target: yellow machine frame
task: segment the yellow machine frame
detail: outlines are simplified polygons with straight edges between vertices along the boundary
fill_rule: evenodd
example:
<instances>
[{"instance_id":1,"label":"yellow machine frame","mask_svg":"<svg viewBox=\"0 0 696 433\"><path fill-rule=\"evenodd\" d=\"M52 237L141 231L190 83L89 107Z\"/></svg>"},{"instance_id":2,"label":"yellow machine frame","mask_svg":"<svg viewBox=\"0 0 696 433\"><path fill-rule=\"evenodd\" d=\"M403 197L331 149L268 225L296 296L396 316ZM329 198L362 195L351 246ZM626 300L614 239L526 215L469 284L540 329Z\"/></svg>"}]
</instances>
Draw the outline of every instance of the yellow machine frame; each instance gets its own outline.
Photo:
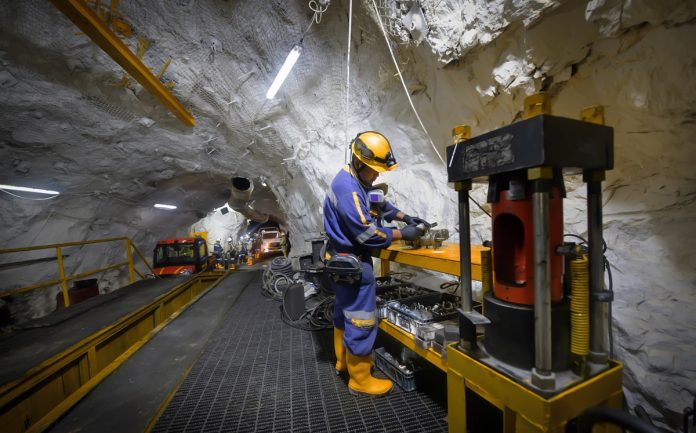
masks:
<instances>
[{"instance_id":1,"label":"yellow machine frame","mask_svg":"<svg viewBox=\"0 0 696 433\"><path fill-rule=\"evenodd\" d=\"M622 404L622 380L623 364L610 360L610 368L561 392L553 397L546 399L497 371L462 352L452 345L447 348L448 360L447 384L448 394L448 414L449 432L465 432L467 424L466 401L466 390L469 389L503 412L503 433L564 433L567 422L577 417L586 409L596 406L607 406L620 409ZM599 424L592 431L596 433L617 433L621 431L617 426Z\"/></svg>"},{"instance_id":2,"label":"yellow machine frame","mask_svg":"<svg viewBox=\"0 0 696 433\"><path fill-rule=\"evenodd\" d=\"M494 369L467 355L453 346L448 346L446 359L432 349L422 349L415 344L413 335L386 321L381 321L379 327L383 331L440 369L447 372L448 422L450 433L467 432L466 393L469 389L502 412L504 433L563 433L567 423L589 408L596 406L622 407L622 384L623 364L612 360L608 369L561 392L553 397L546 399ZM395 243L387 249L375 251L372 256L381 259L383 276L388 274L390 261L417 267L455 275L460 273L458 244L445 244L439 249L415 249ZM482 280L480 253L488 249L477 245L472 245L471 266L473 279ZM593 433L619 433L619 429L612 425L598 424L593 429Z\"/></svg>"}]
</instances>

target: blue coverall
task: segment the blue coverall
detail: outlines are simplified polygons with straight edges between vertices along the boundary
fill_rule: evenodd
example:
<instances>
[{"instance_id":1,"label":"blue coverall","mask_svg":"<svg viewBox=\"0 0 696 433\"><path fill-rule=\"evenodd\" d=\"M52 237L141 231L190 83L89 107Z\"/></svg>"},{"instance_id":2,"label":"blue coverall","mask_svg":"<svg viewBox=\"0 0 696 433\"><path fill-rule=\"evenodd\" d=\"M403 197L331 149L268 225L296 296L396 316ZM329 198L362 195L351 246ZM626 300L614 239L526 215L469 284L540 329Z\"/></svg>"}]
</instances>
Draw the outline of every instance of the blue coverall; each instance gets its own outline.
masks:
<instances>
[{"instance_id":1,"label":"blue coverall","mask_svg":"<svg viewBox=\"0 0 696 433\"><path fill-rule=\"evenodd\" d=\"M345 166L334 178L323 205L325 230L329 240L330 253L352 253L362 261L362 278L359 284L331 283L335 294L333 322L335 327L344 331L344 344L354 356L367 356L371 354L377 333L376 312L376 284L369 250L375 248L386 248L392 243L392 229L379 227L370 214L367 192L349 166ZM383 218L390 223L399 211L390 203L386 201L383 210Z\"/></svg>"}]
</instances>

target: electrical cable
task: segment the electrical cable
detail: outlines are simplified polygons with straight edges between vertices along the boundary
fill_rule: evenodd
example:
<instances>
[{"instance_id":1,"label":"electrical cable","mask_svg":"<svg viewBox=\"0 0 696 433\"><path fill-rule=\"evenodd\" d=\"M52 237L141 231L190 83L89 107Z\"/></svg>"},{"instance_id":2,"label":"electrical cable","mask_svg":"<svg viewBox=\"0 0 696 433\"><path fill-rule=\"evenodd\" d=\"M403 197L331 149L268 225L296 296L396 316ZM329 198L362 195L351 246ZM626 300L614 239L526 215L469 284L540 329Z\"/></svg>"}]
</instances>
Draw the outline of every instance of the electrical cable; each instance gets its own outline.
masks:
<instances>
[{"instance_id":1,"label":"electrical cable","mask_svg":"<svg viewBox=\"0 0 696 433\"><path fill-rule=\"evenodd\" d=\"M283 290L296 281L293 278L294 272L291 260L285 257L276 257L271 262L270 266L266 269L262 275L262 294L265 296L278 301L282 301ZM281 282L285 287L279 286Z\"/></svg>"},{"instance_id":2,"label":"electrical cable","mask_svg":"<svg viewBox=\"0 0 696 433\"><path fill-rule=\"evenodd\" d=\"M415 107L398 64L394 54L385 28L376 3L375 0L372 0L373 5L386 43L390 54L405 92L410 105L422 129L426 135L433 149L443 164L445 164L445 161L436 147L430 135L424 125Z\"/></svg>"},{"instance_id":3,"label":"electrical cable","mask_svg":"<svg viewBox=\"0 0 696 433\"><path fill-rule=\"evenodd\" d=\"M443 164L447 164L436 147L429 133L423 123L418 112L415 107L398 64L392 49L375 0L372 0L374 8L390 54L402 85L410 105L417 119L420 126L427 137L434 151ZM473 197L469 196L469 199L483 212L490 217L492 217L490 213L483 208Z\"/></svg>"},{"instance_id":4,"label":"electrical cable","mask_svg":"<svg viewBox=\"0 0 696 433\"><path fill-rule=\"evenodd\" d=\"M320 331L334 328L333 327L333 296L328 296L320 301L319 303L309 310L305 311L298 320L293 320L288 317L281 304L280 310L281 318L283 322L295 328L307 331Z\"/></svg>"},{"instance_id":5,"label":"electrical cable","mask_svg":"<svg viewBox=\"0 0 696 433\"><path fill-rule=\"evenodd\" d=\"M270 266L266 269L262 275L262 294L267 297L277 301L282 301L285 292L292 284L301 284L307 289L309 285L313 285L310 279L306 279L299 276L300 274L294 272L291 260L285 257L276 257L271 262ZM309 331L318 331L333 328L333 296L323 296L320 289L318 296L313 299L319 299L319 302L310 309L304 312L298 320L292 320L286 313L281 303L280 309L281 319L287 324L298 329Z\"/></svg>"},{"instance_id":6,"label":"electrical cable","mask_svg":"<svg viewBox=\"0 0 696 433\"><path fill-rule=\"evenodd\" d=\"M348 143L349 137L348 131L350 99L349 100L350 90L350 62L352 31L352 7L353 5L352 0L349 1L348 32L347 49L346 72L346 102L345 125L345 130L344 143ZM345 163L348 164L350 156L350 145L347 146L345 157Z\"/></svg>"},{"instance_id":7,"label":"electrical cable","mask_svg":"<svg viewBox=\"0 0 696 433\"><path fill-rule=\"evenodd\" d=\"M562 236L567 237L572 237L581 240L583 244L588 245L588 243L586 239L581 236L574 234L565 234Z\"/></svg>"},{"instance_id":8,"label":"electrical cable","mask_svg":"<svg viewBox=\"0 0 696 433\"><path fill-rule=\"evenodd\" d=\"M471 195L469 195L469 199L484 213L490 218L492 218L492 215L482 207L482 205L478 203L478 201L474 199Z\"/></svg>"},{"instance_id":9,"label":"electrical cable","mask_svg":"<svg viewBox=\"0 0 696 433\"><path fill-rule=\"evenodd\" d=\"M315 0L311 0L308 2L308 6L314 13L309 24L301 36L299 44L301 45L305 36L307 35L310 29L314 23L319 24L321 21L323 13L327 11L329 5L327 4L323 7Z\"/></svg>"},{"instance_id":10,"label":"electrical cable","mask_svg":"<svg viewBox=\"0 0 696 433\"><path fill-rule=\"evenodd\" d=\"M440 285L440 289L446 291L451 294L456 294L460 286L460 283L456 280L450 280L452 281L447 281L443 283Z\"/></svg>"},{"instance_id":11,"label":"electrical cable","mask_svg":"<svg viewBox=\"0 0 696 433\"><path fill-rule=\"evenodd\" d=\"M608 308L609 334L608 336L609 340L609 356L613 359L614 353L613 323L612 302L609 302ZM610 262L604 255L604 262L605 268L607 272L608 282L608 290L611 294L612 300L614 295L613 292L613 279Z\"/></svg>"},{"instance_id":12,"label":"electrical cable","mask_svg":"<svg viewBox=\"0 0 696 433\"><path fill-rule=\"evenodd\" d=\"M326 12L329 6L328 2L323 8L320 3L315 0L311 0L308 2L308 6L314 13L312 21L318 24L320 23L324 12Z\"/></svg>"}]
</instances>

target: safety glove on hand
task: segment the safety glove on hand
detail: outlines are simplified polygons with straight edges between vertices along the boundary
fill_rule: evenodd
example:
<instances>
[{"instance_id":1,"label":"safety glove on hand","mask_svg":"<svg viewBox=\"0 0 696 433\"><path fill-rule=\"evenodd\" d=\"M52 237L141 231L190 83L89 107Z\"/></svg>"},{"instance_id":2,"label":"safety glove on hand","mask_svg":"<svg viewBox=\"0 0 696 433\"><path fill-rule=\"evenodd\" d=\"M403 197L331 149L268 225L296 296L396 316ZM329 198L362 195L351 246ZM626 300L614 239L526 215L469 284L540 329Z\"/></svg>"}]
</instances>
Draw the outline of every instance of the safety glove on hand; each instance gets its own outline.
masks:
<instances>
[{"instance_id":1,"label":"safety glove on hand","mask_svg":"<svg viewBox=\"0 0 696 433\"><path fill-rule=\"evenodd\" d=\"M424 224L425 226L429 227L432 225L426 221L422 218L406 215L403 217L403 221L408 225L420 224Z\"/></svg>"},{"instance_id":2,"label":"safety glove on hand","mask_svg":"<svg viewBox=\"0 0 696 433\"><path fill-rule=\"evenodd\" d=\"M402 237L402 239L408 241L412 241L417 239L423 236L425 232L422 228L415 224L413 224L405 227L400 230Z\"/></svg>"}]
</instances>

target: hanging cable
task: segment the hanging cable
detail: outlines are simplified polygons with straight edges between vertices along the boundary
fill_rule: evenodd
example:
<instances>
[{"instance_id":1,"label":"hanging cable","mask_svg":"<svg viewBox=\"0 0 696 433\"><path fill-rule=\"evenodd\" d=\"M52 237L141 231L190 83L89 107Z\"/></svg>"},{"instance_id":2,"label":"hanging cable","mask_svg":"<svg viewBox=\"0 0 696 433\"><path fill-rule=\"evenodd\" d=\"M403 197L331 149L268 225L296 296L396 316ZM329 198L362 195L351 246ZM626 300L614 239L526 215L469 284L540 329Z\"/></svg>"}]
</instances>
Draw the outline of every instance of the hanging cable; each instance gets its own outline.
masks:
<instances>
[{"instance_id":1,"label":"hanging cable","mask_svg":"<svg viewBox=\"0 0 696 433\"><path fill-rule=\"evenodd\" d=\"M482 205L470 195L469 194L469 199L484 213L489 217L492 218L492 215L482 207Z\"/></svg>"},{"instance_id":2,"label":"hanging cable","mask_svg":"<svg viewBox=\"0 0 696 433\"><path fill-rule=\"evenodd\" d=\"M386 31L384 26L375 0L372 0L373 5L382 31L390 54L405 92L410 105L422 129L426 135L433 149L443 164L445 164L445 161L440 154L435 145L430 135L424 125L415 107L401 72L394 54Z\"/></svg>"},{"instance_id":3,"label":"hanging cable","mask_svg":"<svg viewBox=\"0 0 696 433\"><path fill-rule=\"evenodd\" d=\"M321 21L324 12L328 9L329 3L327 2L322 6L321 2L317 2L316 0L311 0L308 2L308 6L314 13L312 18L312 22L319 24Z\"/></svg>"},{"instance_id":4,"label":"hanging cable","mask_svg":"<svg viewBox=\"0 0 696 433\"><path fill-rule=\"evenodd\" d=\"M608 302L608 310L609 332L608 336L609 340L609 355L612 359L614 356L614 347L613 324L613 319L612 302ZM611 265L605 255L604 258L604 262L605 268L607 272L608 282L608 291L611 292L611 298L613 299L614 296L613 291L613 278L611 269Z\"/></svg>"},{"instance_id":5,"label":"hanging cable","mask_svg":"<svg viewBox=\"0 0 696 433\"><path fill-rule=\"evenodd\" d=\"M344 143L348 143L348 138L349 136L348 131L350 99L350 62L352 31L352 0L350 0L349 3L348 28L347 53L346 68L346 100L345 123L345 130ZM349 165L350 145L348 144L345 155L345 163Z\"/></svg>"},{"instance_id":6,"label":"hanging cable","mask_svg":"<svg viewBox=\"0 0 696 433\"><path fill-rule=\"evenodd\" d=\"M327 4L323 6L315 0L311 0L308 2L308 6L314 13L309 24L303 33L300 39L300 46L302 43L304 38L314 23L318 24L320 23L324 13L327 11L329 5Z\"/></svg>"},{"instance_id":7,"label":"hanging cable","mask_svg":"<svg viewBox=\"0 0 696 433\"><path fill-rule=\"evenodd\" d=\"M372 0L379 23L396 70L405 92L410 105L422 129L426 135L433 149L443 164L447 164L437 149L431 137L423 123L415 107L395 57L378 9L376 2ZM484 213L489 217L492 215L482 207L473 197L469 196L470 200Z\"/></svg>"},{"instance_id":8,"label":"hanging cable","mask_svg":"<svg viewBox=\"0 0 696 433\"><path fill-rule=\"evenodd\" d=\"M452 280L444 282L439 286L441 290L451 294L457 294L460 284L457 280Z\"/></svg>"}]
</instances>

